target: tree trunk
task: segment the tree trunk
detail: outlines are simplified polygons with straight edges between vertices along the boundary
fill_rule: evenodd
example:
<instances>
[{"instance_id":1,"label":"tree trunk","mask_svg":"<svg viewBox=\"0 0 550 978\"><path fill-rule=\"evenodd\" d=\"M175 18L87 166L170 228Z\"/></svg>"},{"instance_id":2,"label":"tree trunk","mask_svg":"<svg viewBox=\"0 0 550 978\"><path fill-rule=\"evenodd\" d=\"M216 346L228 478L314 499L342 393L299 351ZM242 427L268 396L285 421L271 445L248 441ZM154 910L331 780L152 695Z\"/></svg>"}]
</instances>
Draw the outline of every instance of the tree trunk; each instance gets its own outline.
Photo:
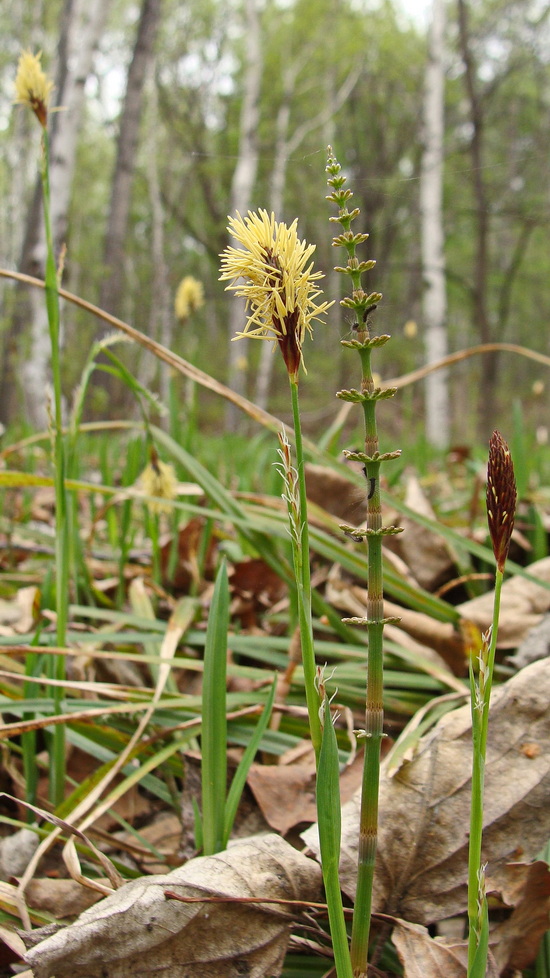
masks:
<instances>
[{"instance_id":1,"label":"tree trunk","mask_svg":"<svg viewBox=\"0 0 550 978\"><path fill-rule=\"evenodd\" d=\"M240 121L238 160L233 176L231 191L231 214L238 212L244 217L251 205L251 199L258 167L258 135L260 86L263 60L262 55L260 21L256 0L246 0L245 10L246 22L246 61L243 82L243 98ZM245 326L245 304L243 299L232 297L229 306L229 364L228 385L242 395L245 390L247 370L247 350L242 343L232 341L232 337ZM234 405L228 402L226 410L226 428L231 431L236 429L239 413Z\"/></svg>"},{"instance_id":2,"label":"tree trunk","mask_svg":"<svg viewBox=\"0 0 550 978\"><path fill-rule=\"evenodd\" d=\"M472 279L472 295L474 320L482 343L491 343L492 333L487 304L488 273L489 261L488 247L489 231L489 209L484 176L484 125L482 101L476 87L476 70L470 46L470 39L468 19L468 8L466 0L458 0L459 43L465 71L465 82L470 108L470 119L472 126L472 136L470 148L476 223L476 241L474 265ZM492 404L496 373L496 354L487 354L482 359L481 387L483 402L487 405Z\"/></svg>"},{"instance_id":3,"label":"tree trunk","mask_svg":"<svg viewBox=\"0 0 550 978\"><path fill-rule=\"evenodd\" d=\"M125 250L131 206L132 188L136 165L141 123L144 110L146 79L154 58L154 46L160 15L162 0L143 0L141 8L134 49L126 80L126 91L120 117L116 157L112 183L103 256L103 276L99 300L99 306L116 317L124 318L122 306L126 289L130 287L129 277L130 270L126 261ZM126 411L127 393L111 374L100 372L95 375L94 384L96 394L102 392L102 399L97 402L100 410L107 405L111 418Z\"/></svg>"},{"instance_id":4,"label":"tree trunk","mask_svg":"<svg viewBox=\"0 0 550 978\"><path fill-rule=\"evenodd\" d=\"M86 0L66 0L62 14L55 96L56 104L63 106L63 111L50 115L50 180L52 232L56 254L61 252L67 230L68 211L75 167L77 139L82 122L85 84L91 69L96 46L101 35L109 6L109 0L97 0L93 5ZM0 410L3 421L9 422L16 416L18 395L13 378L18 376L22 387L26 418L36 427L47 426L47 413L44 393L48 386L50 353L48 323L43 293L17 286L13 320L4 341L5 349L0 387ZM44 278L46 247L42 209L41 182L38 178L29 211L19 267L22 272ZM19 346L21 337L30 345L23 357ZM30 322L30 341L27 333Z\"/></svg>"},{"instance_id":5,"label":"tree trunk","mask_svg":"<svg viewBox=\"0 0 550 978\"><path fill-rule=\"evenodd\" d=\"M146 123L145 144L147 159L147 179L151 212L152 299L151 304L151 336L166 347L171 347L174 316L173 307L173 297L170 292L169 281L169 273L165 253L165 214L160 185L155 121L158 117L158 95L154 73L154 64L152 64L148 84L148 102ZM139 380L147 388L157 379L161 397L164 403L168 404L169 382L169 372L167 366L148 353L140 361Z\"/></svg>"},{"instance_id":6,"label":"tree trunk","mask_svg":"<svg viewBox=\"0 0 550 978\"><path fill-rule=\"evenodd\" d=\"M444 87L445 80L444 55L445 14L444 0L433 0L424 96L424 144L421 164L420 191L422 271L424 287L423 300L423 313L425 325L425 350L427 363L431 363L445 356L448 351L446 316L446 294L443 217L442 210L443 185ZM425 429L428 442L438 448L448 447L450 434L450 413L448 383L448 372L440 370L427 376L425 388Z\"/></svg>"},{"instance_id":7,"label":"tree trunk","mask_svg":"<svg viewBox=\"0 0 550 978\"><path fill-rule=\"evenodd\" d=\"M126 92L121 114L115 168L113 178L103 260L105 273L100 294L100 307L114 315L118 315L124 290L124 247L128 225L131 201L131 193L136 163L137 151L144 100L145 80L154 56L154 44L161 11L161 0L143 0L133 55L128 72Z\"/></svg>"},{"instance_id":8,"label":"tree trunk","mask_svg":"<svg viewBox=\"0 0 550 978\"><path fill-rule=\"evenodd\" d=\"M344 103L357 83L360 73L360 65L352 70L336 93L331 83L333 79L327 79L327 94L326 103L317 115L296 128L293 134L289 137L288 133L290 122L292 97L298 73L303 67L304 51L300 51L300 61L286 66L284 84L284 96L278 111L276 122L276 139L274 160L271 177L270 196L270 206L277 219L282 219L283 213L284 192L288 162L309 133L317 129L323 130L325 134L324 145L328 144L327 131L340 108ZM255 402L266 411L273 366L273 345L264 343L261 350L256 385Z\"/></svg>"}]
</instances>

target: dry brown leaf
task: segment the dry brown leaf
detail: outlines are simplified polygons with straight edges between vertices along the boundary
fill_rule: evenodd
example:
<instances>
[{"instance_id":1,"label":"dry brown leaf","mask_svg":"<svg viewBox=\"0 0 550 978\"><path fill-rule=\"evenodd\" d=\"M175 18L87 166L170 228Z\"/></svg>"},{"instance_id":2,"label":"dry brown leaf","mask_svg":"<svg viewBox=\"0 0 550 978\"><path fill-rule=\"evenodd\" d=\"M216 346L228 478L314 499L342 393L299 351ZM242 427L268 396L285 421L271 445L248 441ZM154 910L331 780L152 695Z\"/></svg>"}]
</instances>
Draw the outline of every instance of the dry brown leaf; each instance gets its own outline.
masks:
<instances>
[{"instance_id":1,"label":"dry brown leaf","mask_svg":"<svg viewBox=\"0 0 550 978\"><path fill-rule=\"evenodd\" d=\"M280 766L252 764L248 775L247 782L268 824L283 835L300 822L315 821L317 817L315 798L315 762L311 764L296 764Z\"/></svg>"},{"instance_id":2,"label":"dry brown leaf","mask_svg":"<svg viewBox=\"0 0 550 978\"><path fill-rule=\"evenodd\" d=\"M515 885L504 889L503 895L509 905L514 905L515 909L507 920L495 928L491 935L494 945L494 953L501 972L505 970L521 970L531 965L536 958L541 938L550 927L550 872L547 863L538 861L529 865L521 864L508 867L508 873L513 875ZM487 884L488 891L492 883L488 879Z\"/></svg>"},{"instance_id":3,"label":"dry brown leaf","mask_svg":"<svg viewBox=\"0 0 550 978\"><path fill-rule=\"evenodd\" d=\"M32 880L26 892L27 903L32 909L44 911L53 915L56 919L61 920L76 916L103 898L100 893L83 886L71 879L60 879L44 877ZM108 885L106 877L103 882Z\"/></svg>"},{"instance_id":4,"label":"dry brown leaf","mask_svg":"<svg viewBox=\"0 0 550 978\"><path fill-rule=\"evenodd\" d=\"M550 905L550 873L547 863L539 861L532 864L516 864L506 867L505 875L508 881L503 888L507 895L506 902L516 907L509 918L491 931L489 959L487 977L516 973L533 964L537 954L541 938L550 925L549 915ZM451 942L432 938L423 926L398 920L392 934L392 939L404 968L404 978L438 978L441 974L448 978L467 978L468 941ZM491 881L487 880L487 893L493 889Z\"/></svg>"},{"instance_id":5,"label":"dry brown leaf","mask_svg":"<svg viewBox=\"0 0 550 978\"><path fill-rule=\"evenodd\" d=\"M308 500L343 521L358 525L366 518L367 509L366 498L366 493L344 476L325 466L308 463L305 468L307 495Z\"/></svg>"},{"instance_id":6,"label":"dry brown leaf","mask_svg":"<svg viewBox=\"0 0 550 978\"><path fill-rule=\"evenodd\" d=\"M36 978L106 978L149 978L156 975L173 978L236 978L245 974L251 978L280 974L288 942L289 918L283 906L232 902L186 903L164 897L167 890L189 897L247 898L318 901L321 890L320 868L275 834L245 840L212 857L200 857L169 874L135 880L84 913L75 923L45 939L27 952L26 959Z\"/></svg>"},{"instance_id":7,"label":"dry brown leaf","mask_svg":"<svg viewBox=\"0 0 550 978\"><path fill-rule=\"evenodd\" d=\"M465 635L450 622L441 622L424 613L405 608L384 599L384 616L399 618L399 630L393 632L394 638L400 642L399 633L408 635L423 646L427 655L431 649L437 653L440 666L448 666L455 675L464 676L467 671L467 648ZM325 597L331 605L350 616L367 617L368 590L364 588L350 583L337 571L330 574L327 581Z\"/></svg>"},{"instance_id":8,"label":"dry brown leaf","mask_svg":"<svg viewBox=\"0 0 550 978\"><path fill-rule=\"evenodd\" d=\"M240 619L242 627L248 629L254 629L260 625L260 618L266 609L272 609L287 593L286 585L276 573L260 558L251 558L246 560L233 564L229 574L231 597L231 613Z\"/></svg>"},{"instance_id":9,"label":"dry brown leaf","mask_svg":"<svg viewBox=\"0 0 550 978\"><path fill-rule=\"evenodd\" d=\"M468 950L466 942L447 943L441 938L432 938L424 926L397 919L392 935L392 939L404 968L404 978L462 978L466 978ZM490 951L486 974L486 978L499 978L499 970Z\"/></svg>"},{"instance_id":10,"label":"dry brown leaf","mask_svg":"<svg viewBox=\"0 0 550 978\"><path fill-rule=\"evenodd\" d=\"M444 538L435 532L421 525L411 517L403 515L398 518L398 524L406 531L398 535L386 538L386 546L402 558L421 587L431 592L453 577L455 570L455 563ZM416 476L408 475L405 502L410 509L419 514L435 521L435 514Z\"/></svg>"},{"instance_id":11,"label":"dry brown leaf","mask_svg":"<svg viewBox=\"0 0 550 978\"><path fill-rule=\"evenodd\" d=\"M0 599L0 634L8 636L27 633L35 626L39 601L39 590L35 585L18 589L13 599Z\"/></svg>"},{"instance_id":12,"label":"dry brown leaf","mask_svg":"<svg viewBox=\"0 0 550 978\"><path fill-rule=\"evenodd\" d=\"M283 835L300 823L316 821L317 815L315 795L315 758L311 755L306 762L284 765L268 765L252 764L247 781L267 823ZM340 795L342 804L349 800L361 783L362 771L362 755L354 760L343 772L340 779Z\"/></svg>"},{"instance_id":13,"label":"dry brown leaf","mask_svg":"<svg viewBox=\"0 0 550 978\"><path fill-rule=\"evenodd\" d=\"M498 642L500 648L516 648L531 629L541 621L542 615L550 609L550 588L537 584L518 575L511 578L504 583L502 590L501 609L499 625ZM492 620L494 592L490 592L457 606L464 619L472 621L483 631L488 628ZM530 565L528 569L529 574L548 584L550 583L550 556Z\"/></svg>"},{"instance_id":14,"label":"dry brown leaf","mask_svg":"<svg viewBox=\"0 0 550 978\"><path fill-rule=\"evenodd\" d=\"M23 828L0 840L0 880L7 881L22 874L36 850L39 842L37 834L28 828Z\"/></svg>"},{"instance_id":15,"label":"dry brown leaf","mask_svg":"<svg viewBox=\"0 0 550 978\"><path fill-rule=\"evenodd\" d=\"M384 763L381 778L379 843L374 891L374 909L418 923L427 924L463 912L466 906L471 767L471 710L467 705L443 717L430 733L420 740L412 760L404 761L394 777L389 777ZM487 756L483 856L495 887L504 885L506 865L521 858L534 859L550 835L550 670L546 661L536 662L493 691ZM355 893L359 804L358 795L343 811L341 875L342 889L353 899ZM315 825L301 836L317 854L319 841Z\"/></svg>"}]
</instances>

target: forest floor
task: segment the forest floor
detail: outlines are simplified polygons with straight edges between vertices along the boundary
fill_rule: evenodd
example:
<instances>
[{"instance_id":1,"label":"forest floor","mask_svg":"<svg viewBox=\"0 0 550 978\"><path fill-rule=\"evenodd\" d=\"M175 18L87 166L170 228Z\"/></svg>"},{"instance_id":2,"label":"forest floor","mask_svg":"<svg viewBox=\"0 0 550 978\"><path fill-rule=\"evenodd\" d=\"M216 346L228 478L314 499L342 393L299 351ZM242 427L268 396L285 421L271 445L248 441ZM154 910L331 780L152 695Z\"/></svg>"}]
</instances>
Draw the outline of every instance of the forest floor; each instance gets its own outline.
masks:
<instances>
[{"instance_id":1,"label":"forest floor","mask_svg":"<svg viewBox=\"0 0 550 978\"><path fill-rule=\"evenodd\" d=\"M295 606L289 582L285 508L279 496L210 483L200 467L179 485L174 510L153 517L131 482L102 494L106 469L78 489L78 533L66 649L55 647L55 532L53 487L40 472L42 455L29 467L27 449L17 456L21 479L5 478L0 565L0 674L3 727L0 813L1 975L122 976L322 975L330 973L330 939L323 903L316 830L315 773L294 624ZM383 518L406 528L385 550L385 615L401 619L385 628L385 732L374 922L373 975L465 976L467 846L471 752L468 665L491 622L493 578L482 509L483 472L465 459L448 457L443 472L405 473L398 488L386 486ZM550 649L550 505L541 493L520 503L503 596L491 721L484 845L491 916L490 975L550 974L547 938L550 873L538 857L550 838L550 741L548 653ZM364 633L340 619L366 615L364 546L341 534L339 522L362 523L365 493L345 473L308 466L316 651L334 699L341 762L342 838L341 883L347 906L353 905L357 850L358 794L361 782L366 648ZM275 682L273 713L242 788L229 850L201 858L200 826L202 737L207 709L202 687L205 638L216 569L223 555L228 568L230 624L227 640L227 784L229 788ZM64 728L64 800L52 801L53 726ZM65 667L62 684L54 663L62 656Z\"/></svg>"}]
</instances>

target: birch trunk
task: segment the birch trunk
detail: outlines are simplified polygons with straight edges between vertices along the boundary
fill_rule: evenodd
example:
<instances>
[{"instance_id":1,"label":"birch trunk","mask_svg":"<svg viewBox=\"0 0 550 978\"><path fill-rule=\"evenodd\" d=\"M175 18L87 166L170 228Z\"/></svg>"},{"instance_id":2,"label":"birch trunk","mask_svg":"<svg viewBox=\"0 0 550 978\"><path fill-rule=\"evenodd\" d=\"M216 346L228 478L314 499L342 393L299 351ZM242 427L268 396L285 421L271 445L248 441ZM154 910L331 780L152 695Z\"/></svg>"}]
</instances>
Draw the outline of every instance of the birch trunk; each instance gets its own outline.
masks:
<instances>
[{"instance_id":1,"label":"birch trunk","mask_svg":"<svg viewBox=\"0 0 550 978\"><path fill-rule=\"evenodd\" d=\"M54 98L56 104L63 106L63 111L51 115L50 154L51 223L55 250L59 256L66 236L69 205L75 167L77 141L83 118L84 90L92 65L96 47L103 30L109 6L109 0L97 0L92 5L86 0L66 0L61 20L62 30L58 51L58 65ZM47 412L44 394L49 382L49 330L43 294L38 290L18 288L14 316L5 341L6 351L2 380L2 413L8 421L15 417L17 396L12 377L18 376L22 387L26 419L34 426L42 428L47 425ZM46 252L40 181L38 179L28 216L19 269L28 274L43 278ZM28 351L21 357L18 340L23 335L29 344ZM21 364L18 369L14 361L20 356ZM30 340L25 331L30 322Z\"/></svg>"},{"instance_id":2,"label":"birch trunk","mask_svg":"<svg viewBox=\"0 0 550 978\"><path fill-rule=\"evenodd\" d=\"M151 214L152 297L151 308L151 336L169 349L172 341L173 311L173 297L170 292L168 267L165 252L165 211L162 199L159 174L159 158L157 150L155 121L158 117L158 96L153 62L148 82L148 100L145 141L147 157L147 175ZM167 405L169 388L169 368L150 355L142 358L140 365L139 380L145 387L149 387L158 377L161 398Z\"/></svg>"},{"instance_id":3,"label":"birch trunk","mask_svg":"<svg viewBox=\"0 0 550 978\"><path fill-rule=\"evenodd\" d=\"M143 0L133 55L128 72L126 92L121 115L114 174L113 178L103 260L105 271L100 297L100 306L114 315L118 315L124 290L124 247L128 226L133 182L143 107L146 76L154 57L154 46L161 8L161 0Z\"/></svg>"},{"instance_id":4,"label":"birch trunk","mask_svg":"<svg viewBox=\"0 0 550 978\"><path fill-rule=\"evenodd\" d=\"M240 121L238 160L233 176L231 191L231 214L238 212L244 217L251 206L251 200L257 173L258 161L258 136L260 85L263 62L259 13L256 0L246 0L245 10L246 24L246 60L243 83L243 98ZM245 301L233 296L229 305L229 364L228 385L239 394L244 394L247 374L247 350L243 343L233 342L232 338L245 324ZM234 405L228 402L226 410L226 428L231 431L236 429L239 413Z\"/></svg>"},{"instance_id":5,"label":"birch trunk","mask_svg":"<svg viewBox=\"0 0 550 978\"><path fill-rule=\"evenodd\" d=\"M271 177L270 196L270 209L280 221L283 217L284 193L288 162L310 132L320 128L325 133L324 144L331 142L331 138L326 138L327 131L339 110L351 93L357 82L360 74L360 65L351 71L336 93L328 80L326 104L317 115L296 128L292 135L289 135L291 114L292 98L298 74L302 70L305 52L301 50L299 63L286 66L285 75L284 96L278 111L276 121L276 137L274 161ZM263 343L260 356L255 395L255 403L263 409L267 409L269 390L273 368L273 344Z\"/></svg>"},{"instance_id":6,"label":"birch trunk","mask_svg":"<svg viewBox=\"0 0 550 978\"><path fill-rule=\"evenodd\" d=\"M458 0L458 17L460 50L465 70L464 74L466 91L469 103L472 132L470 147L472 180L475 205L475 225L476 233L474 266L472 276L473 317L482 343L490 343L493 337L487 302L489 262L489 216L490 212L484 170L484 136L485 132L483 108L483 101L478 89L474 59L471 49L468 6L465 0ZM481 367L481 382L482 400L486 407L486 414L490 414L496 377L497 353L490 353L483 356Z\"/></svg>"},{"instance_id":7,"label":"birch trunk","mask_svg":"<svg viewBox=\"0 0 550 978\"><path fill-rule=\"evenodd\" d=\"M421 235L422 269L424 289L423 296L423 315L425 326L425 350L427 364L443 358L448 352L443 216L442 211L443 184L444 90L445 75L444 60L445 9L443 0L433 0L424 96L424 145L421 166L420 187ZM425 392L425 429L428 442L438 448L448 447L450 435L450 408L447 370L440 370L426 377Z\"/></svg>"}]
</instances>

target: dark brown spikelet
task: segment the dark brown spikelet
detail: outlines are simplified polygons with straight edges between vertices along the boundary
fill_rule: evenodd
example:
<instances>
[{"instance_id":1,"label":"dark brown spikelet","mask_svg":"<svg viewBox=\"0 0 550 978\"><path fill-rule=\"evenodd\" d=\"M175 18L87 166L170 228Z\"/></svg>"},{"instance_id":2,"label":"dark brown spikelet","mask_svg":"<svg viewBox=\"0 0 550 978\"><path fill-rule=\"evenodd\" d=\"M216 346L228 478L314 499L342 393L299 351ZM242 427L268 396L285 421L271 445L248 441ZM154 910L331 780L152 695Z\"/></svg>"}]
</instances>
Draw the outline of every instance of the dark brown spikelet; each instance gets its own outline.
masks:
<instances>
[{"instance_id":1,"label":"dark brown spikelet","mask_svg":"<svg viewBox=\"0 0 550 978\"><path fill-rule=\"evenodd\" d=\"M517 496L513 464L509 447L496 429L491 438L489 446L488 474L486 500L488 523L494 553L499 571L503 573L513 530Z\"/></svg>"}]
</instances>

